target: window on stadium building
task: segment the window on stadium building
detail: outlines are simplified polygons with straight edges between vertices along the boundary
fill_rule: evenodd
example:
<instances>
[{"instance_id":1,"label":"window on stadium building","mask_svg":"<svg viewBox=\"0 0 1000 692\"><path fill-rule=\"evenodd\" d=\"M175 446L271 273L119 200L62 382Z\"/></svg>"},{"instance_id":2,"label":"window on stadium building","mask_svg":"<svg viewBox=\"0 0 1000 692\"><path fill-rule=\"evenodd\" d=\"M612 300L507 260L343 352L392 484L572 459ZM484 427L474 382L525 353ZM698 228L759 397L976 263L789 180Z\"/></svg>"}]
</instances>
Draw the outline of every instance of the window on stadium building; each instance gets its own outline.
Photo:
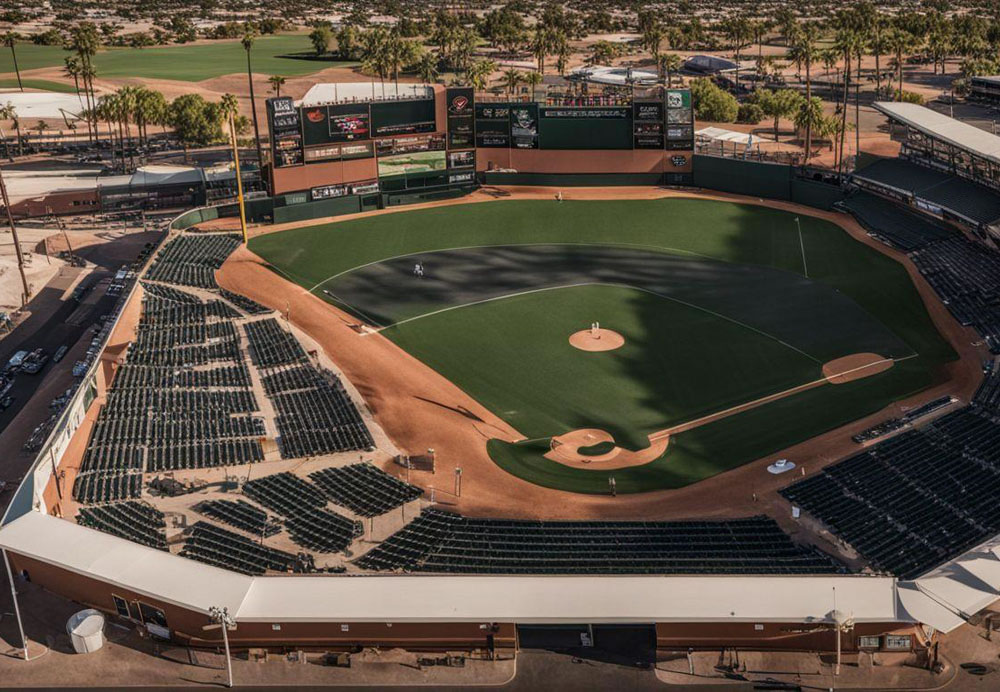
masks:
<instances>
[{"instance_id":1,"label":"window on stadium building","mask_svg":"<svg viewBox=\"0 0 1000 692\"><path fill-rule=\"evenodd\" d=\"M880 636L860 636L858 639L858 647L862 649L876 649L880 647Z\"/></svg>"},{"instance_id":2,"label":"window on stadium building","mask_svg":"<svg viewBox=\"0 0 1000 692\"><path fill-rule=\"evenodd\" d=\"M886 635L885 642L885 648L893 650L909 650L911 647L911 635Z\"/></svg>"},{"instance_id":3,"label":"window on stadium building","mask_svg":"<svg viewBox=\"0 0 1000 692\"><path fill-rule=\"evenodd\" d=\"M116 595L112 595L116 610L121 617L128 618L132 617L127 600Z\"/></svg>"}]
</instances>

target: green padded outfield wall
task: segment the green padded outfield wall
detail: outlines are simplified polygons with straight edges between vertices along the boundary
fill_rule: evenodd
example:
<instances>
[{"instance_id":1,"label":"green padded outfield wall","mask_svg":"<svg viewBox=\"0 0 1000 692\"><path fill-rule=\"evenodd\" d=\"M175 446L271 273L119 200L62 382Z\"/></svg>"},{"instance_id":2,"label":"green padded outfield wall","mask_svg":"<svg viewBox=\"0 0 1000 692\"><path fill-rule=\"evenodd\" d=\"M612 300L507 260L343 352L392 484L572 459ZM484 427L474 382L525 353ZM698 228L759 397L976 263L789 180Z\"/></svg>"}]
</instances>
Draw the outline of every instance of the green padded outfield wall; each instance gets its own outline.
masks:
<instances>
[{"instance_id":1,"label":"green padded outfield wall","mask_svg":"<svg viewBox=\"0 0 1000 692\"><path fill-rule=\"evenodd\" d=\"M791 200L791 180L793 176L792 168L788 165L765 163L702 155L695 155L693 162L694 186L738 194L784 200Z\"/></svg>"},{"instance_id":2,"label":"green padded outfield wall","mask_svg":"<svg viewBox=\"0 0 1000 692\"><path fill-rule=\"evenodd\" d=\"M795 167L784 164L767 163L695 154L693 162L694 185L703 188L757 197L789 201L827 210L844 197L844 192L839 186L798 177Z\"/></svg>"},{"instance_id":3,"label":"green padded outfield wall","mask_svg":"<svg viewBox=\"0 0 1000 692\"><path fill-rule=\"evenodd\" d=\"M350 196L274 208L274 223L281 223L354 213L361 212L361 198L357 196Z\"/></svg>"}]
</instances>

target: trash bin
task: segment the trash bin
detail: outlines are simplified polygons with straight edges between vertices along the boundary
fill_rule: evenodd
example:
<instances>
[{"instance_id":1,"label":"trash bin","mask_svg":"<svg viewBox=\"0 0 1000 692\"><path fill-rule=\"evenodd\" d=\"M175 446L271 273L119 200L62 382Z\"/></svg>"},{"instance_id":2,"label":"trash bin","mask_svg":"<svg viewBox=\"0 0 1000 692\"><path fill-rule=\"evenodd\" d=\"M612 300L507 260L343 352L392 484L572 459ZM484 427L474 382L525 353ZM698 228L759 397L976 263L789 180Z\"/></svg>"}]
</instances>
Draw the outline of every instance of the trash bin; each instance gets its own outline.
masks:
<instances>
[{"instance_id":1,"label":"trash bin","mask_svg":"<svg viewBox=\"0 0 1000 692\"><path fill-rule=\"evenodd\" d=\"M104 635L105 617L100 611L93 609L86 609L75 614L67 621L67 630L76 653L90 653L102 649L104 642Z\"/></svg>"}]
</instances>

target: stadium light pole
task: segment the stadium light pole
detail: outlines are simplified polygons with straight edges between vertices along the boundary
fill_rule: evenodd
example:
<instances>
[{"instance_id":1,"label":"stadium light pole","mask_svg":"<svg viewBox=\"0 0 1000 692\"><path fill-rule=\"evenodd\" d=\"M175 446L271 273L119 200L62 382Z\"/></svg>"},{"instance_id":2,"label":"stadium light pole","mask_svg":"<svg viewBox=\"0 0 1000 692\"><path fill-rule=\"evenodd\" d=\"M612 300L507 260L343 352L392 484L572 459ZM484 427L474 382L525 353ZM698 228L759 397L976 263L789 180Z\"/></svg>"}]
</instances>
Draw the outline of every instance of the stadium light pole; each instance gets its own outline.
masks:
<instances>
[{"instance_id":1,"label":"stadium light pole","mask_svg":"<svg viewBox=\"0 0 1000 692\"><path fill-rule=\"evenodd\" d=\"M24 261L13 217L6 186L3 179L2 170L0 168L0 197L4 205L13 240L19 271L23 286L22 307L26 304L30 297L30 291L24 268Z\"/></svg>"},{"instance_id":2,"label":"stadium light pole","mask_svg":"<svg viewBox=\"0 0 1000 692\"><path fill-rule=\"evenodd\" d=\"M20 613L15 585L7 552L8 551L2 550L8 581L9 581L15 616L22 644L24 660L29 661L28 645L28 641L25 635Z\"/></svg>"},{"instance_id":3,"label":"stadium light pole","mask_svg":"<svg viewBox=\"0 0 1000 692\"><path fill-rule=\"evenodd\" d=\"M223 636L224 645L228 678L227 687L233 688L233 677L228 636L228 629L236 629L236 620L230 615L227 607L220 608L213 606L209 608L209 614L214 624L205 626L203 630L209 630L221 628Z\"/></svg>"}]
</instances>

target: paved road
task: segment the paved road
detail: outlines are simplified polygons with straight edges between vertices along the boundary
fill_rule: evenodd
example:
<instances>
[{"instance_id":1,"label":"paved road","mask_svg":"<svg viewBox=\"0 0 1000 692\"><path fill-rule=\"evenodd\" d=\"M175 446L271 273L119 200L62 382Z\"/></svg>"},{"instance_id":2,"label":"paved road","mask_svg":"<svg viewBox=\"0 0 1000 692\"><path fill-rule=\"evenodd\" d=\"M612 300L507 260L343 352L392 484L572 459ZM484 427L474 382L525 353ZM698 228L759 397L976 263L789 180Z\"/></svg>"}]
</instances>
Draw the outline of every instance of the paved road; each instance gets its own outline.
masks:
<instances>
[{"instance_id":1,"label":"paved road","mask_svg":"<svg viewBox=\"0 0 1000 692\"><path fill-rule=\"evenodd\" d=\"M550 692L629 691L688 692L746 692L754 689L753 685L701 685L681 686L667 685L659 681L652 670L642 670L618 665L581 660L553 652L541 651L522 651L518 656L516 676L509 683L495 686L450 686L433 688L453 692L469 692L486 689L501 690L505 692ZM307 692L323 690L363 690L370 692L373 688L369 686L298 686L291 688L299 692ZM18 692L50 690L93 692L97 690L120 690L120 687L87 687L83 688L17 688ZM271 692L282 687L237 685L234 689L250 692ZM175 692L179 687L150 687L130 685L130 689L139 689L150 692ZM380 687L377 689L394 691L413 690L413 686Z\"/></svg>"},{"instance_id":2,"label":"paved road","mask_svg":"<svg viewBox=\"0 0 1000 692\"><path fill-rule=\"evenodd\" d=\"M33 313L0 343L0 367L4 366L15 352L43 348L51 357L39 374L31 375L20 372L16 377L10 394L15 400L14 405L0 413L0 434L4 430L38 389L46 374L57 368L72 368L73 362L66 359L57 364L50 359L60 346L72 347L85 335L89 338L89 329L100 315L110 312L117 298L105 294L106 284L99 283L112 274L108 271L99 269L89 273L81 279L80 286L100 292L99 296L84 296L83 310L77 311L82 305L73 299L59 300L59 296L82 271L75 268L64 268L29 304L28 309Z\"/></svg>"}]
</instances>

